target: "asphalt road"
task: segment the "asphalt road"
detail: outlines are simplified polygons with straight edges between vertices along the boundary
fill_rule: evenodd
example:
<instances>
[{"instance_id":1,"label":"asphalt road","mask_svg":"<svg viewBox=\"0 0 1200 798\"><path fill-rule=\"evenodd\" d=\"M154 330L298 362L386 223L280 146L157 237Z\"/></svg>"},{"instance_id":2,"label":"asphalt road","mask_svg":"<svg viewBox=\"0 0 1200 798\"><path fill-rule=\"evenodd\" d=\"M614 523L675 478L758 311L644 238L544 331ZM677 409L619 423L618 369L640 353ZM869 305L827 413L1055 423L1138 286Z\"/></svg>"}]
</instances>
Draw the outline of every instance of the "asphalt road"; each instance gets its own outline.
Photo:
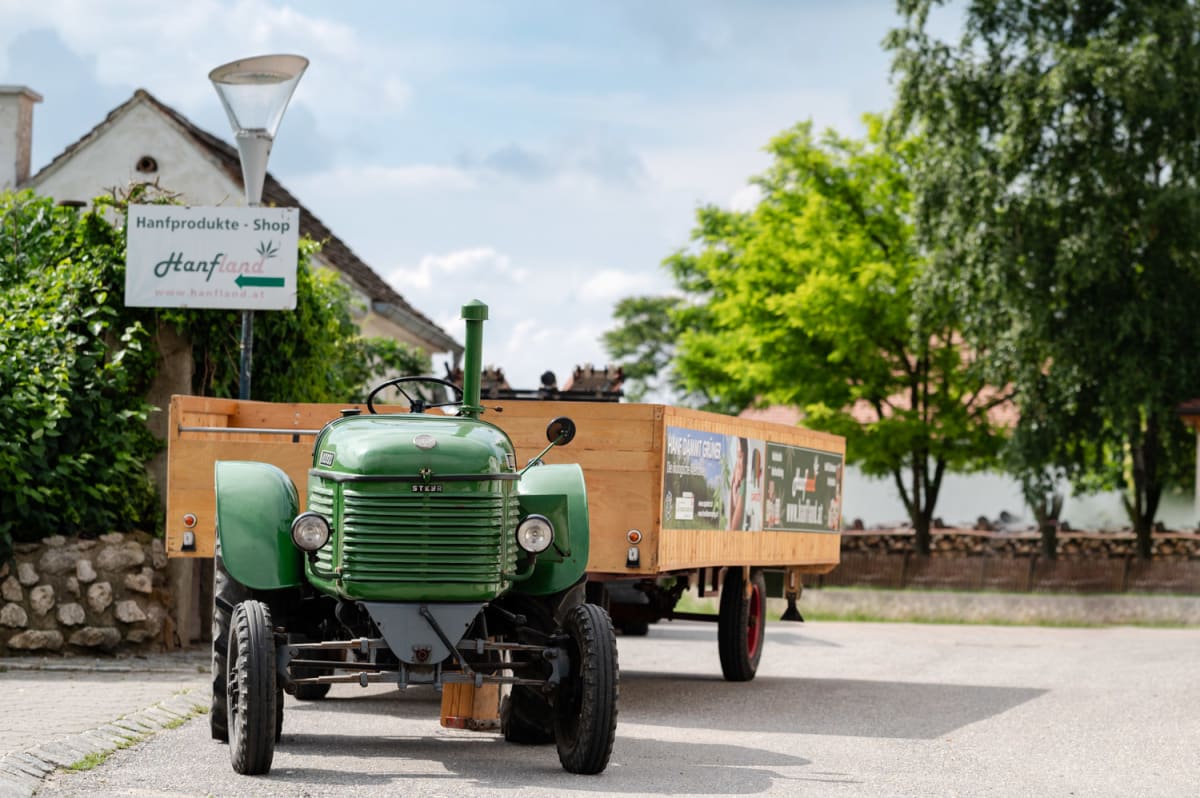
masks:
<instances>
[{"instance_id":1,"label":"asphalt road","mask_svg":"<svg viewBox=\"0 0 1200 798\"><path fill-rule=\"evenodd\" d=\"M842 623L772 624L757 680L735 685L721 680L713 625L680 622L653 626L647 638L619 638L622 673L618 736L609 770L592 778L562 772L553 748L506 745L497 735L441 729L433 691L338 686L325 703L287 704L284 733L269 777L239 777L229 768L228 748L210 740L205 716L116 754L91 772L56 774L38 796L505 796L847 796L1194 796L1200 793L1200 629L1087 629Z\"/></svg>"}]
</instances>

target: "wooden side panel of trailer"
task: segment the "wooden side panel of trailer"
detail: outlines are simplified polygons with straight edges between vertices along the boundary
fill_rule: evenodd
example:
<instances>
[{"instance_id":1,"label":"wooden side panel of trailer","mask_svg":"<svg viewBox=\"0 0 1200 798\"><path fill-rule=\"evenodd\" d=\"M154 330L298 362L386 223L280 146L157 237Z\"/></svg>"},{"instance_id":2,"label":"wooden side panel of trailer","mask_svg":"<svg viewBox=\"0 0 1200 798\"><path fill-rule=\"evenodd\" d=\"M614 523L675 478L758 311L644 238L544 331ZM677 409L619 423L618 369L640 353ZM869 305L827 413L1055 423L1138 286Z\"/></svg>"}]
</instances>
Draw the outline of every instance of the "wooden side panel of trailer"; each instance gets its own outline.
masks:
<instances>
[{"instance_id":1,"label":"wooden side panel of trailer","mask_svg":"<svg viewBox=\"0 0 1200 798\"><path fill-rule=\"evenodd\" d=\"M824 531L790 531L707 529L683 529L662 518L661 500L657 568L663 572L693 568L739 565L780 566L799 566L802 572L825 573L836 567L840 557L840 518ZM844 459L845 443L842 437L800 428L731 417L674 407L665 407L661 433L664 439L672 427L727 436L737 436L835 454ZM841 502L840 473L837 498Z\"/></svg>"},{"instance_id":2,"label":"wooden side panel of trailer","mask_svg":"<svg viewBox=\"0 0 1200 798\"><path fill-rule=\"evenodd\" d=\"M671 427L747 437L844 455L844 439L797 428L657 405L566 402L505 402L502 412L488 412L484 418L505 430L512 439L521 465L546 447L545 426L559 414L573 417L579 430L572 444L550 451L545 462L576 462L585 470L592 535L588 569L590 573L648 577L677 570L730 565L787 565L822 574L837 565L840 537L836 528L827 532L682 529L664 523L664 462L668 431ZM168 459L167 552L172 556L212 556L214 522L213 468L216 460L257 460L272 463L287 472L299 489L302 508L316 431L349 405L272 403L177 396L172 399ZM628 533L632 528L642 532L640 567L627 569ZM195 548L185 551L183 517L189 513L196 515Z\"/></svg>"}]
</instances>

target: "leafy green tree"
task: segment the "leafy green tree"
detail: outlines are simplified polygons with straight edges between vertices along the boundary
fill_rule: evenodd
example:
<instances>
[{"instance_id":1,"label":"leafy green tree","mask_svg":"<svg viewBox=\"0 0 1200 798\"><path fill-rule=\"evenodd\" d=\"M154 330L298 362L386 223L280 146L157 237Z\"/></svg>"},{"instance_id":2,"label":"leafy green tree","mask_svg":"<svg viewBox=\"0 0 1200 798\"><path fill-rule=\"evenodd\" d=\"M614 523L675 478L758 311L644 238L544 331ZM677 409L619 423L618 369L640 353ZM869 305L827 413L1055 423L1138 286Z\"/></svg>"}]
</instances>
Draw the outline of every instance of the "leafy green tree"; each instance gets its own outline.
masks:
<instances>
[{"instance_id":1,"label":"leafy green tree","mask_svg":"<svg viewBox=\"0 0 1200 798\"><path fill-rule=\"evenodd\" d=\"M808 426L845 435L849 460L871 475L892 477L914 527L918 551L928 554L932 519L945 473L993 466L1002 436L988 412L1005 397L989 390L971 368L977 354L962 345L957 320L944 300L917 304L913 290L928 264L913 237L909 175L923 152L917 140L888 140L881 119L870 118L866 140L847 139L829 131L817 139L808 124L798 124L769 143L774 165L755 181L763 197L753 212L734 212L713 207L700 208L692 246L667 260L679 287L703 310L703 323L682 325L674 364L686 388L709 393L717 404L738 410L755 403L780 403L803 408Z\"/></svg>"},{"instance_id":2,"label":"leafy green tree","mask_svg":"<svg viewBox=\"0 0 1200 798\"><path fill-rule=\"evenodd\" d=\"M929 32L930 0L900 0L905 25L888 36L899 81L899 120L919 132L928 146L916 175L922 240L939 254L931 280L945 296L958 297L964 333L972 343L987 342L992 381L1014 386L1022 417L1014 460L1027 479L1052 468L1068 474L1078 490L1120 488L1138 539L1139 555L1150 556L1152 528L1164 488L1189 479L1191 437L1173 413L1179 402L1200 396L1200 343L1195 320L1200 294L1200 7L1186 0L1051 2L992 0L967 3L961 39L947 43Z\"/></svg>"},{"instance_id":3,"label":"leafy green tree","mask_svg":"<svg viewBox=\"0 0 1200 798\"><path fill-rule=\"evenodd\" d=\"M734 412L739 409L723 403L703 388L689 390L674 367L676 343L684 331L707 325L707 308L687 302L680 296L635 296L621 299L614 309L614 317L619 325L603 334L603 343L613 361L622 367L625 378L625 394L632 401L645 401L652 397L682 405L717 411Z\"/></svg>"},{"instance_id":4,"label":"leafy green tree","mask_svg":"<svg viewBox=\"0 0 1200 798\"><path fill-rule=\"evenodd\" d=\"M622 299L615 306L613 315L619 326L603 333L602 341L611 358L623 368L625 394L632 402L644 401L648 395L668 390L674 380L670 369L673 352L674 332L671 313L680 303L679 298L667 296L636 296Z\"/></svg>"}]
</instances>

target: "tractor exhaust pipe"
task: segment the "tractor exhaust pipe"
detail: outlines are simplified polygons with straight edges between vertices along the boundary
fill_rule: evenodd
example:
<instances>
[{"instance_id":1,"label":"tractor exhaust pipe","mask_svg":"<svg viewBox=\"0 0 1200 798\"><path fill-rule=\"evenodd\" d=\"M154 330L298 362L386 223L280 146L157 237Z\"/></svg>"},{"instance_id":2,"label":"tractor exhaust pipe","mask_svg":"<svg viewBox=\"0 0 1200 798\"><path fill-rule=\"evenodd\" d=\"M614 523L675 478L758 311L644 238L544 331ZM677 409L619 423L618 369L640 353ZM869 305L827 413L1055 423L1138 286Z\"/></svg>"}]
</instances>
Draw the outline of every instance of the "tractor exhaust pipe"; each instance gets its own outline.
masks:
<instances>
[{"instance_id":1,"label":"tractor exhaust pipe","mask_svg":"<svg viewBox=\"0 0 1200 798\"><path fill-rule=\"evenodd\" d=\"M466 334L463 377L463 397L462 414L472 418L479 418L484 409L481 404L481 377L483 336L482 331L483 323L488 317L488 306L479 300L473 300L462 307L462 317L466 323Z\"/></svg>"}]
</instances>

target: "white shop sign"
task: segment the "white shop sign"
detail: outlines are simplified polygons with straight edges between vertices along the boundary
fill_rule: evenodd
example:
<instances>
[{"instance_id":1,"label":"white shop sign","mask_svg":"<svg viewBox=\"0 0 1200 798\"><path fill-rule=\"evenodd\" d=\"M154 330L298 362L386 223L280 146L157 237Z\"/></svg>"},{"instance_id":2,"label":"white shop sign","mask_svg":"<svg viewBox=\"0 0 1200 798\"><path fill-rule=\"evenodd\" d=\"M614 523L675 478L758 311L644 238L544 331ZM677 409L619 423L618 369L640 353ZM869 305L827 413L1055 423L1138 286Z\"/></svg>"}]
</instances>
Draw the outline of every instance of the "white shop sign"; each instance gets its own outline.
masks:
<instances>
[{"instance_id":1,"label":"white shop sign","mask_svg":"<svg viewBox=\"0 0 1200 798\"><path fill-rule=\"evenodd\" d=\"M130 205L127 218L127 238L125 300L126 306L231 309L292 310L296 305L296 280L299 214L296 208L241 207L190 207L163 205Z\"/></svg>"}]
</instances>

